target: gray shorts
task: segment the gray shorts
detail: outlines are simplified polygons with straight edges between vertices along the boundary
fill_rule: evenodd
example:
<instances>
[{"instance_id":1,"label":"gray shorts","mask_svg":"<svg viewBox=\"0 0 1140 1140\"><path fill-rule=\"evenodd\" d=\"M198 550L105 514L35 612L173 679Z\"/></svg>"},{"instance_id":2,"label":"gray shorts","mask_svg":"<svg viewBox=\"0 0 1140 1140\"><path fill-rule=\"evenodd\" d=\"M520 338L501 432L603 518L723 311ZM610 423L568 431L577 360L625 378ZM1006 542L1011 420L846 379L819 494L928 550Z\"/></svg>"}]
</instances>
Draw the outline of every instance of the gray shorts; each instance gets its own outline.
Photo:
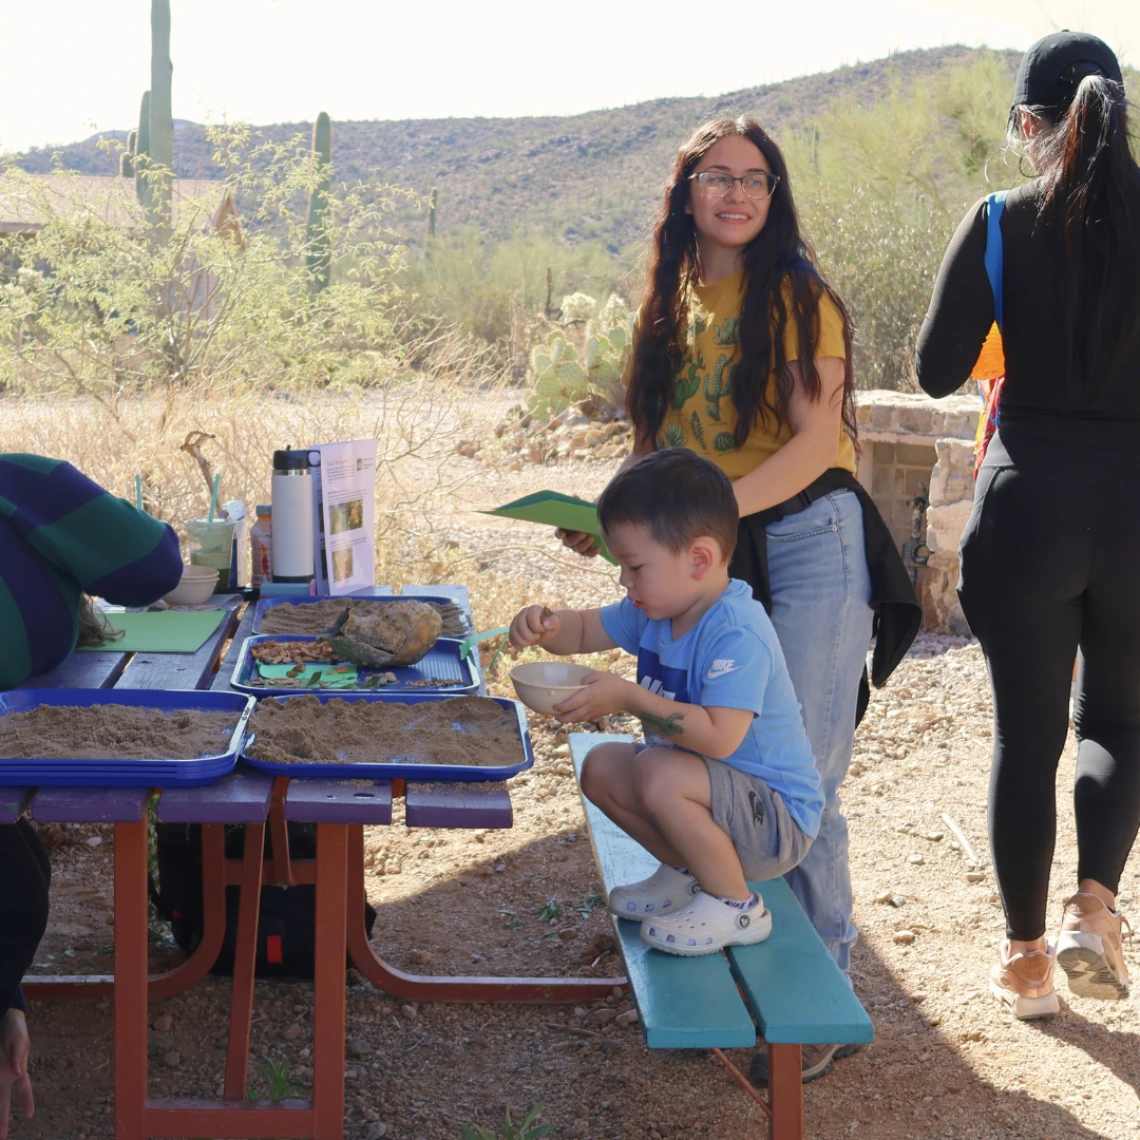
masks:
<instances>
[{"instance_id":1,"label":"gray shorts","mask_svg":"<svg viewBox=\"0 0 1140 1140\"><path fill-rule=\"evenodd\" d=\"M711 811L714 821L732 840L747 879L763 881L781 876L797 866L807 854L812 842L793 819L780 795L761 780L719 761L704 757L711 784Z\"/></svg>"}]
</instances>

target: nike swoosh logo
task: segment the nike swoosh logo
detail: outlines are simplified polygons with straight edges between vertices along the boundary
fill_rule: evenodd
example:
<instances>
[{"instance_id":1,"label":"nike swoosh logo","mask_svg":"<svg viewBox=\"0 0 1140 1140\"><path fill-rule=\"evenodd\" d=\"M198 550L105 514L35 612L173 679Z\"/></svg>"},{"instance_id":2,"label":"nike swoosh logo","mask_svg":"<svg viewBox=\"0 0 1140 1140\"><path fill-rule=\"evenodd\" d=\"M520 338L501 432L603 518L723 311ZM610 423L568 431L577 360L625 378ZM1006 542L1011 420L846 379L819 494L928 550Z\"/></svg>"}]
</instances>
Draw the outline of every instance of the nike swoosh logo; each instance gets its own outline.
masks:
<instances>
[{"instance_id":1,"label":"nike swoosh logo","mask_svg":"<svg viewBox=\"0 0 1140 1140\"><path fill-rule=\"evenodd\" d=\"M706 675L706 680L713 680L738 670L741 666L733 666L728 668L724 668L719 670L710 670Z\"/></svg>"}]
</instances>

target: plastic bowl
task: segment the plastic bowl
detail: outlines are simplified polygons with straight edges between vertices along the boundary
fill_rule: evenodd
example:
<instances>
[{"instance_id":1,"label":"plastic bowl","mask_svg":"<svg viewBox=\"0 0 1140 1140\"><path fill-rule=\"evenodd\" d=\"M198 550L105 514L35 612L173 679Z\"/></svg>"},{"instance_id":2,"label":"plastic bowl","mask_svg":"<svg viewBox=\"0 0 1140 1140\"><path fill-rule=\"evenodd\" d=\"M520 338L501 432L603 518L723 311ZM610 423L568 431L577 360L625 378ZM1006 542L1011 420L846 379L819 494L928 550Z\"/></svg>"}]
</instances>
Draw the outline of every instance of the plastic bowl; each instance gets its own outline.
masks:
<instances>
[{"instance_id":1,"label":"plastic bowl","mask_svg":"<svg viewBox=\"0 0 1140 1140\"><path fill-rule=\"evenodd\" d=\"M510 672L510 677L518 697L530 710L547 715L554 715L554 706L563 703L583 687L582 680L595 671L587 667L562 661L528 663L516 666Z\"/></svg>"},{"instance_id":2,"label":"plastic bowl","mask_svg":"<svg viewBox=\"0 0 1140 1140\"><path fill-rule=\"evenodd\" d=\"M184 566L182 577L178 585L171 591L165 595L163 600L172 606L194 605L204 603L210 598L218 581L219 573L218 569L194 565Z\"/></svg>"}]
</instances>

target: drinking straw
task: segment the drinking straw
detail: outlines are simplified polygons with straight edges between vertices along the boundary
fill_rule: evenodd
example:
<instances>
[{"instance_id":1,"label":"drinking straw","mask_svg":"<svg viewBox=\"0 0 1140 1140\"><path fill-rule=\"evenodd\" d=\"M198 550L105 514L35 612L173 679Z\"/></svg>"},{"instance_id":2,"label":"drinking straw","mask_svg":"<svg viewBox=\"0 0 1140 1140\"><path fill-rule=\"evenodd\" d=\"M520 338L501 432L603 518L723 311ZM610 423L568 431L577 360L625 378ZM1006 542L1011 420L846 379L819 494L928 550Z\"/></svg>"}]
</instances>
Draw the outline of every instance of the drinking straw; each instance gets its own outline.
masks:
<instances>
[{"instance_id":1,"label":"drinking straw","mask_svg":"<svg viewBox=\"0 0 1140 1140\"><path fill-rule=\"evenodd\" d=\"M135 474L136 505L138 510L143 511L142 479L140 474Z\"/></svg>"},{"instance_id":2,"label":"drinking straw","mask_svg":"<svg viewBox=\"0 0 1140 1140\"><path fill-rule=\"evenodd\" d=\"M214 518L218 497L221 474L219 473L214 477L213 489L208 518L208 525L212 525Z\"/></svg>"}]
</instances>

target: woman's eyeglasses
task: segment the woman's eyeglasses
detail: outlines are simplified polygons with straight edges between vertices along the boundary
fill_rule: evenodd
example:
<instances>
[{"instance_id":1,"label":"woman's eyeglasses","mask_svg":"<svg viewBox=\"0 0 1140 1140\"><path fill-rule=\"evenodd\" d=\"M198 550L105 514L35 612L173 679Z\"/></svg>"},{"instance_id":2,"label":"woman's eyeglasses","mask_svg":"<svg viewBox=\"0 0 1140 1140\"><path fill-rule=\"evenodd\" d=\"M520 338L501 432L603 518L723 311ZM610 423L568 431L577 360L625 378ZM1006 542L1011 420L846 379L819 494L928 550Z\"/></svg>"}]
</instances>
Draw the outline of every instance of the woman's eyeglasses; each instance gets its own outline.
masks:
<instances>
[{"instance_id":1,"label":"woman's eyeglasses","mask_svg":"<svg viewBox=\"0 0 1140 1140\"><path fill-rule=\"evenodd\" d=\"M702 171L690 176L690 180L695 181L705 197L718 198L725 196L730 190L734 182L739 182L745 195L752 200L762 200L770 197L779 181L780 177L768 172L762 172L739 177L734 177L720 171Z\"/></svg>"}]
</instances>

